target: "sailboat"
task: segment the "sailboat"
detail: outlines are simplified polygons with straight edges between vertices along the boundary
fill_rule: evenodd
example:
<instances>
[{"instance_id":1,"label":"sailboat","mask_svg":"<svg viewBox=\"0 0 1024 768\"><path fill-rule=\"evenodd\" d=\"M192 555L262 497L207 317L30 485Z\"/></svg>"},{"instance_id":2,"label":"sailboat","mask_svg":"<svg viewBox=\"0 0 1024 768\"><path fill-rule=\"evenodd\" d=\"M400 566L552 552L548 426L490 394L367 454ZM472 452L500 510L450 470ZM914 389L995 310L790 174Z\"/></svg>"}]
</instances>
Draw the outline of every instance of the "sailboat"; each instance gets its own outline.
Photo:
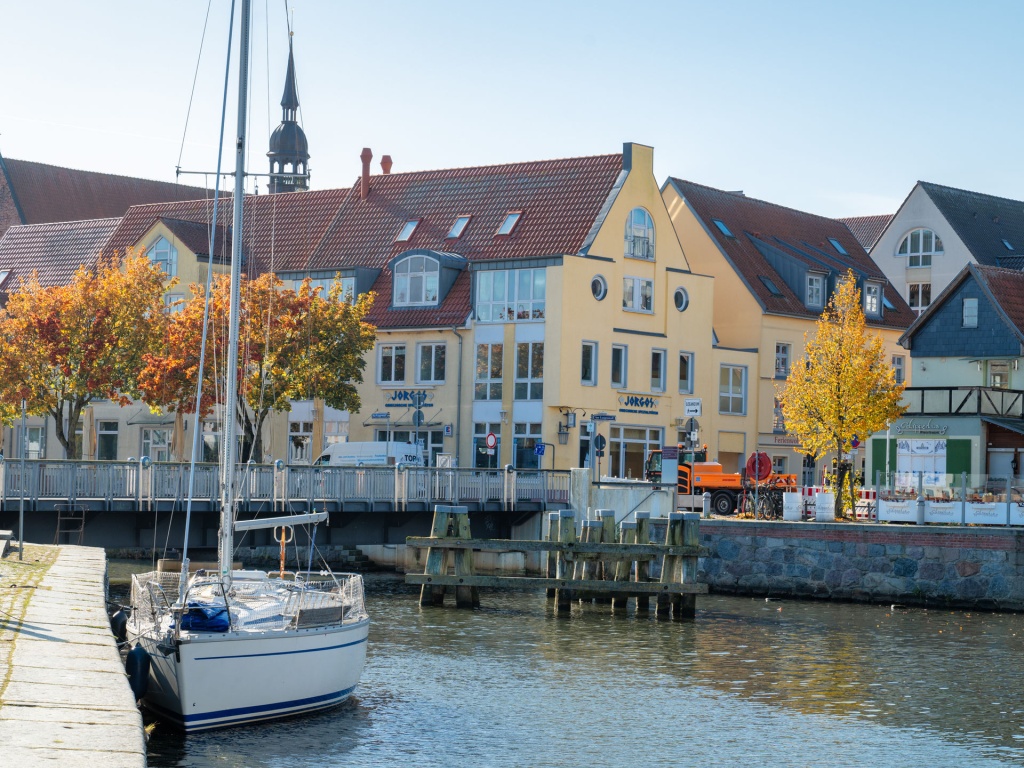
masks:
<instances>
[{"instance_id":1,"label":"sailboat","mask_svg":"<svg viewBox=\"0 0 1024 768\"><path fill-rule=\"evenodd\" d=\"M235 406L238 376L228 374L225 389L224 449L221 458L221 506L217 569L190 571L186 550L180 573L158 571L134 576L127 636L143 672L141 684L132 683L147 708L188 733L285 717L331 707L350 697L360 679L365 659L369 623L361 575L312 570L274 573L233 569L235 531L314 524L326 518L326 511L236 522L235 505L237 479ZM227 371L238 371L239 303L247 88L250 0L243 0L241 10L239 101L234 192L230 311Z\"/></svg>"}]
</instances>

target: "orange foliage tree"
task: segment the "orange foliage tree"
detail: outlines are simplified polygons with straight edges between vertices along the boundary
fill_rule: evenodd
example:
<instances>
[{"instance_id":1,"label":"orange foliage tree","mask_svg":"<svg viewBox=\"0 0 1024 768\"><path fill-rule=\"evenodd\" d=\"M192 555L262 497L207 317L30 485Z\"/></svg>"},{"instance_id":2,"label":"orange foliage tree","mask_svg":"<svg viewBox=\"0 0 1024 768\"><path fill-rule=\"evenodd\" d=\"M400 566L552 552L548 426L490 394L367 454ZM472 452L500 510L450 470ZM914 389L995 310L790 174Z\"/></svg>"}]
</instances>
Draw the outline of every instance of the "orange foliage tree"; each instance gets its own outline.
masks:
<instances>
[{"instance_id":1,"label":"orange foliage tree","mask_svg":"<svg viewBox=\"0 0 1024 768\"><path fill-rule=\"evenodd\" d=\"M20 284L0 313L0 418L10 420L24 398L29 414L54 418L58 440L64 448L66 459L82 457L75 430L84 408L95 400L108 400L124 406L140 394L137 375L142 367L144 355L162 343L165 314L162 294L177 281L167 281L164 272L143 254L128 253L125 257L101 258L92 269L82 265L68 285L41 288L35 274Z\"/></svg>"},{"instance_id":2,"label":"orange foliage tree","mask_svg":"<svg viewBox=\"0 0 1024 768\"><path fill-rule=\"evenodd\" d=\"M355 385L362 381L363 354L374 346L375 329L364 320L374 297L369 293L352 302L342 299L340 281L335 280L326 296L307 279L297 291L284 288L281 280L269 272L254 279L243 278L240 287L240 333L238 401L233 405L242 433L241 460L263 461L262 432L266 417L273 411L289 411L291 400L322 397L328 406L357 411L360 403ZM141 377L146 402L154 409L162 408L183 413L195 413L205 295L204 286L192 285L193 295L171 319L162 351L147 355ZM216 276L212 287L202 401L198 406L201 417L210 414L224 393L222 363L226 359L229 276Z\"/></svg>"}]
</instances>

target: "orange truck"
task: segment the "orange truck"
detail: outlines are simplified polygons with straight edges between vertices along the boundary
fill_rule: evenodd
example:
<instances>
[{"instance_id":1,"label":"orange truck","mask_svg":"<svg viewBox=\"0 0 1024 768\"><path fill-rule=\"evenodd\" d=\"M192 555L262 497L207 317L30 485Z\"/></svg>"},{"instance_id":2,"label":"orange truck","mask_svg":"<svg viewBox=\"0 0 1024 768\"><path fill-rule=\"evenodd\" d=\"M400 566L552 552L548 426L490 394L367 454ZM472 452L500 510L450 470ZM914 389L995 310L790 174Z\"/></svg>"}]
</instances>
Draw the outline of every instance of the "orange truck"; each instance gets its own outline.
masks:
<instances>
[{"instance_id":1,"label":"orange truck","mask_svg":"<svg viewBox=\"0 0 1024 768\"><path fill-rule=\"evenodd\" d=\"M721 515L730 515L736 512L743 492L753 493L755 480L746 473L726 473L720 463L707 461L706 447L700 450L685 450L680 444L678 454L677 487L678 497L677 506L700 510L703 504L703 493L711 493L711 512ZM779 490L797 491L797 475L766 472L760 480L761 486ZM645 466L645 478L652 482L660 482L662 475L662 451L655 448L648 456Z\"/></svg>"}]
</instances>

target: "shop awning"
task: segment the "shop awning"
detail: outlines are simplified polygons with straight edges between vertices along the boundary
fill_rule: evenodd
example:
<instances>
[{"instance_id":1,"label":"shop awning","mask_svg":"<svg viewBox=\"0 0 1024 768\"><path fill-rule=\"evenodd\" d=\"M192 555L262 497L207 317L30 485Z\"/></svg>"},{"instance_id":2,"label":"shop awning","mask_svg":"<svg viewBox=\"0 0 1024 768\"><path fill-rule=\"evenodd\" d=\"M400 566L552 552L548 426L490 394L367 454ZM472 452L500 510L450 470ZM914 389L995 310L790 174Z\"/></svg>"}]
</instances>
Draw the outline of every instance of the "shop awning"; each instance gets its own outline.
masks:
<instances>
[{"instance_id":1,"label":"shop awning","mask_svg":"<svg viewBox=\"0 0 1024 768\"><path fill-rule=\"evenodd\" d=\"M984 422L1024 435L1024 419L1017 419L989 416L982 415L980 419Z\"/></svg>"}]
</instances>

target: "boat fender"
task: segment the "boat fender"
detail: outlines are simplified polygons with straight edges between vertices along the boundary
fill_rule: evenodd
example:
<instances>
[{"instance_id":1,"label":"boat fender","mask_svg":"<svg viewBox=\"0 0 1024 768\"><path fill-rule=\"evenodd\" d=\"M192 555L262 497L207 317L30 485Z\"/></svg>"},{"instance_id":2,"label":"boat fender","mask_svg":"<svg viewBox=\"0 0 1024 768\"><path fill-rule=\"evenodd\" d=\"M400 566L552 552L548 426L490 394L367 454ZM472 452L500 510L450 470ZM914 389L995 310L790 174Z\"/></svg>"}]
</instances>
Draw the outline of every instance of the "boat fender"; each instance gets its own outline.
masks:
<instances>
[{"instance_id":1,"label":"boat fender","mask_svg":"<svg viewBox=\"0 0 1024 768\"><path fill-rule=\"evenodd\" d=\"M110 616L110 624L113 635L119 644L126 642L127 635L126 630L128 617L123 609L119 609Z\"/></svg>"},{"instance_id":2,"label":"boat fender","mask_svg":"<svg viewBox=\"0 0 1024 768\"><path fill-rule=\"evenodd\" d=\"M149 654L137 643L127 655L125 664L130 686L137 701L145 697L148 685L150 662Z\"/></svg>"}]
</instances>

